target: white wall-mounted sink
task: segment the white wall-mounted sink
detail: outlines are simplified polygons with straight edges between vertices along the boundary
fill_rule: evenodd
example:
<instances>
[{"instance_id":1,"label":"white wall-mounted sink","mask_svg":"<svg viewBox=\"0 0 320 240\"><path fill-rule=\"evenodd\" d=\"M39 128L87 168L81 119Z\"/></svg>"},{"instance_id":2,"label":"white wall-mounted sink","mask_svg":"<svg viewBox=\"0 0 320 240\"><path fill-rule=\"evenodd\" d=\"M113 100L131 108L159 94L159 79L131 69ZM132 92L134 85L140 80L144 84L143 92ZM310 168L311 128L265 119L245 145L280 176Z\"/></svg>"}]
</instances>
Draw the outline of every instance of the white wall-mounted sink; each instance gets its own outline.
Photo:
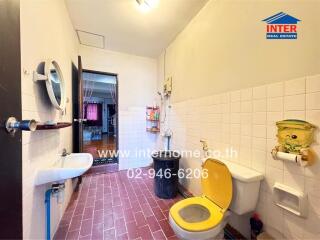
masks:
<instances>
[{"instance_id":1,"label":"white wall-mounted sink","mask_svg":"<svg viewBox=\"0 0 320 240\"><path fill-rule=\"evenodd\" d=\"M37 175L35 181L35 185L39 185L48 183L52 182L59 182L79 176L83 174L92 166L93 162L93 158L91 154L85 153L74 153L60 158L54 165L38 170Z\"/></svg>"}]
</instances>

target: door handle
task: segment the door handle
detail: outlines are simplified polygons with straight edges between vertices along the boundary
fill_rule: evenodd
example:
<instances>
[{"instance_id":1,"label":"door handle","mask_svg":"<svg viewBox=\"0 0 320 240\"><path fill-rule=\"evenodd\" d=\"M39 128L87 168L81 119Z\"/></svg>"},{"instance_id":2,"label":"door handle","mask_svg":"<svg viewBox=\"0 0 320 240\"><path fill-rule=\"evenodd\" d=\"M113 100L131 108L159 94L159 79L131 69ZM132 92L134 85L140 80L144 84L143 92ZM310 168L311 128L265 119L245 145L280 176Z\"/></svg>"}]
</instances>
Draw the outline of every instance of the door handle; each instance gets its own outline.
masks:
<instances>
[{"instance_id":1,"label":"door handle","mask_svg":"<svg viewBox=\"0 0 320 240\"><path fill-rule=\"evenodd\" d=\"M25 120L19 121L14 117L9 117L6 122L5 125L5 127L8 133L9 133L12 135L14 135L17 130L21 130L34 132L36 130L37 126L37 122L34 120Z\"/></svg>"},{"instance_id":2,"label":"door handle","mask_svg":"<svg viewBox=\"0 0 320 240\"><path fill-rule=\"evenodd\" d=\"M78 123L87 122L87 119L74 119L74 122L80 122Z\"/></svg>"}]
</instances>

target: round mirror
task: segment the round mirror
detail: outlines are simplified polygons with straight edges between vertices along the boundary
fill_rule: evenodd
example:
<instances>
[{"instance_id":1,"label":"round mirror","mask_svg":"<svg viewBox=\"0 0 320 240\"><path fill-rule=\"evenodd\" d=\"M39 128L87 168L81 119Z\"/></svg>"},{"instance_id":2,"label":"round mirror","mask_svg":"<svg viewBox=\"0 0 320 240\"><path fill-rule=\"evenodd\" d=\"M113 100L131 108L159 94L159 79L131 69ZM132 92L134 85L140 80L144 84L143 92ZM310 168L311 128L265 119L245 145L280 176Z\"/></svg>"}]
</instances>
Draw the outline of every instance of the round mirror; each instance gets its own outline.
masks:
<instances>
[{"instance_id":1,"label":"round mirror","mask_svg":"<svg viewBox=\"0 0 320 240\"><path fill-rule=\"evenodd\" d=\"M47 77L46 85L47 91L51 101L55 108L59 110L64 111L66 102L65 93L65 88L63 76L59 66L57 62L55 61L47 61L45 65L45 73Z\"/></svg>"}]
</instances>

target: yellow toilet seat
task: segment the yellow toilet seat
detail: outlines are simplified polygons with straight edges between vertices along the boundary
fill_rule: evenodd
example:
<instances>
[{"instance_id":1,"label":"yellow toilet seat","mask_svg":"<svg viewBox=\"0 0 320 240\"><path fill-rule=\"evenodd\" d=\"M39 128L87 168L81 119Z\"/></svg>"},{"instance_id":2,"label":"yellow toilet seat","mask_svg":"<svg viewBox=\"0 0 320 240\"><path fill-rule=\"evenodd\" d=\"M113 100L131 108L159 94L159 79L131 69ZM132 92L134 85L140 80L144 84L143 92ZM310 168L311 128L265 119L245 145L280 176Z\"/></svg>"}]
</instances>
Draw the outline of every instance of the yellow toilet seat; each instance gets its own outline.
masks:
<instances>
[{"instance_id":1,"label":"yellow toilet seat","mask_svg":"<svg viewBox=\"0 0 320 240\"><path fill-rule=\"evenodd\" d=\"M185 230L195 232L208 230L214 227L221 222L222 219L224 214L218 206L216 205L210 200L204 196L202 197L196 197L188 198L184 200L178 202L172 206L170 210L170 214L173 219L177 224L178 225ZM198 222L188 222L182 218L181 214L180 216L180 211L185 208L192 205L198 205L207 209L210 215L206 220Z\"/></svg>"},{"instance_id":2,"label":"yellow toilet seat","mask_svg":"<svg viewBox=\"0 0 320 240\"><path fill-rule=\"evenodd\" d=\"M192 232L199 232L208 230L213 228L221 222L227 209L228 209L232 199L232 178L230 172L225 164L215 159L207 159L203 166L203 170L207 171L207 177L203 177L201 180L203 195L202 197L193 197L178 202L171 207L170 214L175 223L183 229ZM189 207L189 211L188 216L183 216ZM194 219L198 217L199 221ZM198 211L194 209L198 207ZM195 217L191 215L199 215Z\"/></svg>"}]
</instances>

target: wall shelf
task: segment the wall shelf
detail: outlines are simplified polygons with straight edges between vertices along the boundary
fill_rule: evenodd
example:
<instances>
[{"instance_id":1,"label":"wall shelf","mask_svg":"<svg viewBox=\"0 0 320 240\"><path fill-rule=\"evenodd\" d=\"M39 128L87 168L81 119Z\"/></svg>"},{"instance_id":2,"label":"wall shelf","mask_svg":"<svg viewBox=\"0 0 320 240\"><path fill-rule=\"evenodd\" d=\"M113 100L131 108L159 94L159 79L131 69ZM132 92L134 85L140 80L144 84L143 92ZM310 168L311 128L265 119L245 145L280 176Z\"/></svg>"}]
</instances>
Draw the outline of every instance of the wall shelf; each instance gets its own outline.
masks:
<instances>
[{"instance_id":1,"label":"wall shelf","mask_svg":"<svg viewBox=\"0 0 320 240\"><path fill-rule=\"evenodd\" d=\"M160 119L152 119L146 118L147 121L156 122L160 121L158 120Z\"/></svg>"},{"instance_id":2,"label":"wall shelf","mask_svg":"<svg viewBox=\"0 0 320 240\"><path fill-rule=\"evenodd\" d=\"M158 106L154 107L147 106L146 109L146 118L147 124L146 131L148 132L155 133L159 133L160 131L160 109Z\"/></svg>"},{"instance_id":3,"label":"wall shelf","mask_svg":"<svg viewBox=\"0 0 320 240\"><path fill-rule=\"evenodd\" d=\"M44 124L38 124L36 130L51 130L64 128L72 126L72 123L66 122L60 122L54 125Z\"/></svg>"},{"instance_id":4,"label":"wall shelf","mask_svg":"<svg viewBox=\"0 0 320 240\"><path fill-rule=\"evenodd\" d=\"M147 128L147 132L157 133L161 131L160 130L159 128Z\"/></svg>"},{"instance_id":5,"label":"wall shelf","mask_svg":"<svg viewBox=\"0 0 320 240\"><path fill-rule=\"evenodd\" d=\"M305 193L295 189L283 184L276 182L273 187L273 198L276 205L300 217L306 217L307 213L308 205L308 199L306 194Z\"/></svg>"},{"instance_id":6,"label":"wall shelf","mask_svg":"<svg viewBox=\"0 0 320 240\"><path fill-rule=\"evenodd\" d=\"M150 110L159 110L159 107L158 106L154 107L149 106L145 107Z\"/></svg>"}]
</instances>

